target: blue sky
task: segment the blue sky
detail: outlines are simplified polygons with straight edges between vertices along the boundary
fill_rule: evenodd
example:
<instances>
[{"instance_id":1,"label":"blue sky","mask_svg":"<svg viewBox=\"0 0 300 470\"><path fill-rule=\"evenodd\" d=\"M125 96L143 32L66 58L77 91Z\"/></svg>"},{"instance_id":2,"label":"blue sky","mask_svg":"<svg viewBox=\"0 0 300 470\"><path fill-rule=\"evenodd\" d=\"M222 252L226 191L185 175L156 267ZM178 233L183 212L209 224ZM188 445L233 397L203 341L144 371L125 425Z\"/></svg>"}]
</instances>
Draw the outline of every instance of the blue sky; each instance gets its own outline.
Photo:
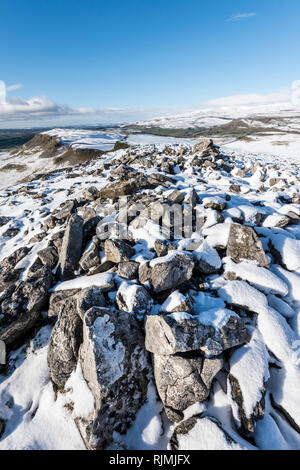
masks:
<instances>
[{"instance_id":1,"label":"blue sky","mask_svg":"<svg viewBox=\"0 0 300 470\"><path fill-rule=\"evenodd\" d=\"M60 122L97 120L105 108L129 109L132 116L141 116L154 108L159 115L165 110L195 107L200 103L223 96L257 93L266 94L289 87L293 81L300 78L300 4L299 0L256 0L252 1L240 0L131 0L1 0L0 31L0 78L7 86L18 85L7 91L6 100L12 102L11 113L7 111L6 116L12 124L24 119L29 123L41 120L46 124L55 118ZM34 119L30 113L26 116L19 109L23 100L30 108L32 96L41 98L40 107L48 108L48 116L36 113ZM111 110L103 113L104 119L111 120L119 111ZM79 116L72 115L72 110L79 109ZM3 128L3 117L0 103L0 119Z\"/></svg>"}]
</instances>

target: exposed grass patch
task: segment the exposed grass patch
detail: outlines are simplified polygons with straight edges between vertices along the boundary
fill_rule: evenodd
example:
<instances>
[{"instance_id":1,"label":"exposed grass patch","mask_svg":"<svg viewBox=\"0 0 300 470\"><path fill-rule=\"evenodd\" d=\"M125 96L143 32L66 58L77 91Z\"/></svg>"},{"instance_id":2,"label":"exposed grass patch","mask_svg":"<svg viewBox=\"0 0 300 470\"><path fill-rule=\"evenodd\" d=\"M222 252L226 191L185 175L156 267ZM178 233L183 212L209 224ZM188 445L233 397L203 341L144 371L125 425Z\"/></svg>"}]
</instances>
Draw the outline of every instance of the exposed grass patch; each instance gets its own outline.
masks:
<instances>
[{"instance_id":1,"label":"exposed grass patch","mask_svg":"<svg viewBox=\"0 0 300 470\"><path fill-rule=\"evenodd\" d=\"M130 147L130 145L128 143L120 141L117 141L114 146L113 152L114 151L120 150L122 149L126 149Z\"/></svg>"},{"instance_id":2,"label":"exposed grass patch","mask_svg":"<svg viewBox=\"0 0 300 470\"><path fill-rule=\"evenodd\" d=\"M24 171L28 168L26 165L20 164L16 164L10 163L0 168L1 173L2 172L15 171L20 172Z\"/></svg>"}]
</instances>

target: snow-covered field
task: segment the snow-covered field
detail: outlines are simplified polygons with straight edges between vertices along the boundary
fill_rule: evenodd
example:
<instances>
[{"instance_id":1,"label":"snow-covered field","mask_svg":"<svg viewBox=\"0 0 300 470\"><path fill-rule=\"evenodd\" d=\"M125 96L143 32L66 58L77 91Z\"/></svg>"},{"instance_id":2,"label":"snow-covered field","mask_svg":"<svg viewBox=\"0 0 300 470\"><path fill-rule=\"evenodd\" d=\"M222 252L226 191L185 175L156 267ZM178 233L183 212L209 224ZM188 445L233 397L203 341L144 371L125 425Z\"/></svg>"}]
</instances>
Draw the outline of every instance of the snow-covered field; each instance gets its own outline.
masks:
<instances>
[{"instance_id":1,"label":"snow-covered field","mask_svg":"<svg viewBox=\"0 0 300 470\"><path fill-rule=\"evenodd\" d=\"M231 140L227 143L222 142L222 146L224 151L232 150L245 155L253 154L259 157L263 155L264 159L272 162L273 156L280 157L281 161L290 160L294 160L300 162L300 135L294 134L281 134L279 135L273 135L261 137L262 136L252 136L249 141L239 140Z\"/></svg>"},{"instance_id":2,"label":"snow-covered field","mask_svg":"<svg viewBox=\"0 0 300 470\"><path fill-rule=\"evenodd\" d=\"M135 172L141 171L147 179L157 173L171 179L162 185L140 191L140 197L153 197L154 202L165 201L176 190L181 192L186 203L193 190L199 200L199 208L203 221L198 233L194 233L189 239L175 240L175 254L193 253L194 259L210 266L211 271L191 279L191 284L186 287L175 286L166 299L154 294L148 316L164 313L179 322L194 316L205 324L221 329L231 314L243 320L251 338L248 342L228 350L223 355L223 365L213 380L208 398L185 409L182 421L197 416L195 425L185 434L178 431L178 423L171 422L163 411L164 407L156 392L155 382L150 380L145 404L140 408L126 434L115 433L111 448L146 449L174 449L174 435L178 449L300 449L300 293L300 140L288 136L266 138L248 142L233 142L222 146L222 155L212 159L213 165L192 164L194 140L157 137L145 135L130 135L126 141L134 147L136 155L143 155L141 161L128 161L127 165ZM85 443L75 423L76 418L88 417L95 407L93 395L86 381L79 361L62 390L54 390L47 363L47 355L53 322L45 319L42 327L18 349L10 352L8 364L0 376L0 420L6 423L0 441L0 449L86 449ZM68 200L86 201L75 210L80 216L82 207L96 211L97 199L86 200L85 191L91 187L100 193L110 180L119 181L112 171L120 168L132 149L108 153L71 171L54 171L51 161L39 160L39 153L22 157L31 171L52 170L50 177L16 185L17 175L12 171L5 174L0 197L0 255L0 262L21 247L31 247L30 251L17 265L21 280L25 280L39 253L65 225L44 228L45 220ZM115 305L117 293L123 291L123 302L133 306L133 298L126 298L126 292L135 291L138 280L125 280L112 268L106 273L96 274L77 272L76 279L60 283L54 282L51 292L101 286L113 282L115 286L105 299ZM264 250L268 267L252 259L233 260L225 251L228 244L232 224L255 229ZM131 241L135 251L130 260L142 264L148 261L152 269L162 261L154 252L155 241L163 238L152 223L147 222L131 227ZM123 139L121 134L100 135L79 130L63 130L58 132L64 144L79 147L112 150L115 142ZM9 162L20 163L20 158L1 155L1 164ZM181 311L176 308L189 299L194 309ZM172 162L170 174L160 165ZM174 257L174 245L166 257L168 262ZM201 246L193 251L187 246L196 242ZM239 400L233 393L237 380ZM106 262L105 254L101 253L101 263ZM115 209L109 217L114 217L119 213ZM129 309L127 314L140 316ZM43 311L43 318L47 319L47 311ZM249 433L241 431L247 425ZM6 314L1 310L0 320ZM9 229L16 231L7 236ZM58 135L54 129L50 135Z\"/></svg>"}]
</instances>

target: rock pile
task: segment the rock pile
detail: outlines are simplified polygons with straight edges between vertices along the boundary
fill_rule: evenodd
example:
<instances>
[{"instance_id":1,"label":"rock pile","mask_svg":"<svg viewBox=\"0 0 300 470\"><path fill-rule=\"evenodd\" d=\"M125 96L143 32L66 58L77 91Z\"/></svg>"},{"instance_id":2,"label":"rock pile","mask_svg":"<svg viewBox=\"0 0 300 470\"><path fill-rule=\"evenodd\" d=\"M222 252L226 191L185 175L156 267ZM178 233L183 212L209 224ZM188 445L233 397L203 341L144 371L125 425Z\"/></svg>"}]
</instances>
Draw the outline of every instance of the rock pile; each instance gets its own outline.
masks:
<instances>
[{"instance_id":1,"label":"rock pile","mask_svg":"<svg viewBox=\"0 0 300 470\"><path fill-rule=\"evenodd\" d=\"M69 199L53 210L53 202L60 189L50 192L51 212L41 209L40 233L30 238L32 243L20 247L2 261L0 267L0 337L10 350L17 346L45 320L54 324L48 351L48 364L55 391L61 392L78 365L94 398L94 411L88 416L73 416L88 449L113 448L114 432L124 435L135 420L138 412L145 403L149 384L154 383L168 419L176 425L169 445L176 449L185 448L182 436L213 429L222 444L227 441L236 442L214 416L188 415L190 407L200 403L206 408L213 395L216 382L227 393L237 434L253 442L257 422L264 419L267 404L271 406L269 389L270 367L284 367L282 357L287 357L290 346L288 338L285 346L276 346L268 333L270 322L284 339L292 328L287 321L295 315L291 272L300 270L299 232L295 229L300 219L299 192L291 194L281 193L281 179L271 177L273 168L250 167L221 152L208 138L191 147L186 145L170 146L160 149L150 146L120 150L108 164L105 159L84 165L91 182L89 187L79 179L83 168L74 169L74 185L70 184ZM300 419L292 413L278 392L272 398L294 430L300 426ZM262 198L263 192L273 193L276 209ZM12 221L8 218L1 217L1 231ZM119 206L118 199L127 195L127 207ZM23 197L27 190L20 188L14 197ZM43 183L52 187L52 179ZM297 178L291 172L286 178ZM223 183L218 189L217 183L221 178Z\"/></svg>"}]
</instances>

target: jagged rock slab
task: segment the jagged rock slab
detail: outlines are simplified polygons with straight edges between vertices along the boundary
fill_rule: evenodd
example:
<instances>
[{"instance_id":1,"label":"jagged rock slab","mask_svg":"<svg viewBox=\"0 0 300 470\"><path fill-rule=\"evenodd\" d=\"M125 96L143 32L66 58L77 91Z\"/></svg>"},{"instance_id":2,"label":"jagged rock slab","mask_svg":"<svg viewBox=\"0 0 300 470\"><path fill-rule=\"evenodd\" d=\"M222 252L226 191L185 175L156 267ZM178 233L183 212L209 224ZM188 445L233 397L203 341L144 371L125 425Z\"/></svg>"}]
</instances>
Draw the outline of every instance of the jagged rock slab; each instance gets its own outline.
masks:
<instances>
[{"instance_id":1,"label":"jagged rock slab","mask_svg":"<svg viewBox=\"0 0 300 470\"><path fill-rule=\"evenodd\" d=\"M82 318L87 310L94 306L105 306L105 301L101 289L93 287L77 291L61 291L52 295L52 305L56 303L56 308L55 312L58 316L58 318L51 335L48 351L48 364L52 380L58 387L62 388L75 368L77 363L79 348L82 342L83 332Z\"/></svg>"},{"instance_id":2,"label":"jagged rock slab","mask_svg":"<svg viewBox=\"0 0 300 470\"><path fill-rule=\"evenodd\" d=\"M92 308L85 315L83 325L83 343L80 349L80 361L84 377L93 394L95 401L95 411L86 421L77 420L78 425L88 449L104 449L112 443L114 431L124 433L135 418L136 414L145 401L151 368L148 362L143 344L144 340L139 326L134 317L125 312L102 308Z\"/></svg>"},{"instance_id":3,"label":"jagged rock slab","mask_svg":"<svg viewBox=\"0 0 300 470\"><path fill-rule=\"evenodd\" d=\"M227 247L227 256L231 257L236 263L244 259L256 260L260 266L265 267L270 267L264 251L260 240L256 233L252 227L239 225L235 224L230 224L230 230L229 237Z\"/></svg>"},{"instance_id":4,"label":"jagged rock slab","mask_svg":"<svg viewBox=\"0 0 300 470\"><path fill-rule=\"evenodd\" d=\"M169 315L157 315L147 316L145 326L146 335L145 346L147 350L155 354L164 355L170 355L178 353L201 350L209 355L215 356L221 354L223 350L242 344L248 341L249 335L242 319L233 312L225 309L213 309L206 312L202 312L199 316L193 316L187 313L182 312Z\"/></svg>"},{"instance_id":5,"label":"jagged rock slab","mask_svg":"<svg viewBox=\"0 0 300 470\"><path fill-rule=\"evenodd\" d=\"M59 264L57 271L57 275L59 280L64 281L71 279L75 277L74 271L77 269L81 254L82 247L83 233L83 219L76 214L72 214L69 219L66 230L64 235L63 242L60 255Z\"/></svg>"}]
</instances>

